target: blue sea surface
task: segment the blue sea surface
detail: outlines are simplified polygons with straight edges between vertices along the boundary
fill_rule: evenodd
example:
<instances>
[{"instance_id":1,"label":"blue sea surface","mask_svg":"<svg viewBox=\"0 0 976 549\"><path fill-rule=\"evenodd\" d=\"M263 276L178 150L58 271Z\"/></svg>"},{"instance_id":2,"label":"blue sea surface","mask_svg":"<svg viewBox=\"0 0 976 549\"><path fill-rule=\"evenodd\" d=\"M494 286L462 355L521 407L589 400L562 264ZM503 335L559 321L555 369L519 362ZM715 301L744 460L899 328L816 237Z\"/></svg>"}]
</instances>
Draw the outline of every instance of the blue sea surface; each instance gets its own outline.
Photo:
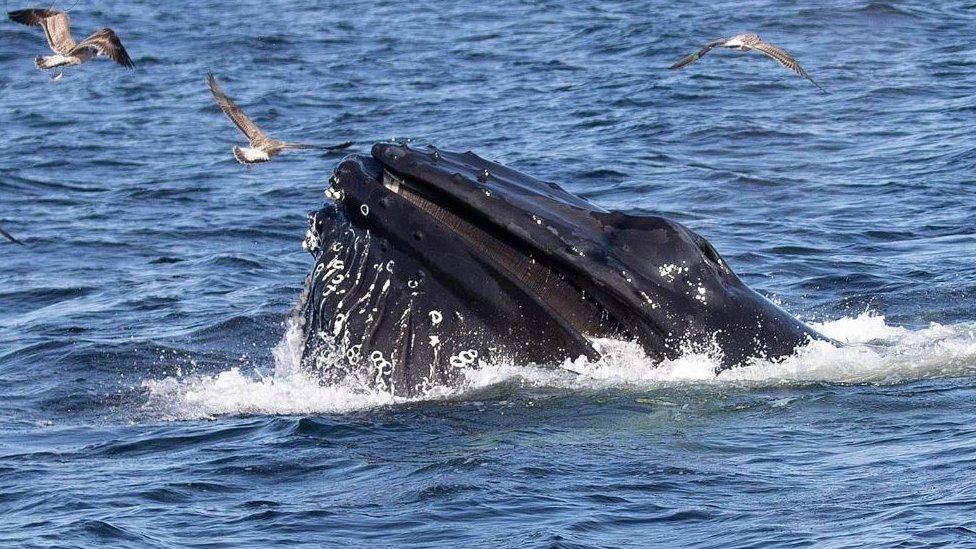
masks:
<instances>
[{"instance_id":1,"label":"blue sea surface","mask_svg":"<svg viewBox=\"0 0 976 549\"><path fill-rule=\"evenodd\" d=\"M103 60L70 70L55 84L32 64L47 48L41 30L0 21L0 224L26 244L0 244L0 546L278 547L283 546L694 546L699 547L976 545L976 3L970 0L600 2L348 1L298 4L274 0L171 2L56 2L70 9L76 38L107 25L117 31L138 67L130 72ZM360 153L376 140L400 139L478 154L563 186L603 207L671 216L707 237L747 283L846 346L809 345L781 364L757 363L716 377L713 357L693 354L655 365L629 343L604 341L605 360L547 365L485 364L439 397L405 401L348 387L327 387L299 369L291 314L313 259L300 248L308 212L321 206L330 171L344 153L295 152L250 169L235 163L230 148L244 139L215 106L203 78L208 70L266 131L282 139L328 143L352 140ZM829 95L759 54L717 50L680 72L666 67L711 39L751 30L791 51Z\"/></svg>"}]
</instances>

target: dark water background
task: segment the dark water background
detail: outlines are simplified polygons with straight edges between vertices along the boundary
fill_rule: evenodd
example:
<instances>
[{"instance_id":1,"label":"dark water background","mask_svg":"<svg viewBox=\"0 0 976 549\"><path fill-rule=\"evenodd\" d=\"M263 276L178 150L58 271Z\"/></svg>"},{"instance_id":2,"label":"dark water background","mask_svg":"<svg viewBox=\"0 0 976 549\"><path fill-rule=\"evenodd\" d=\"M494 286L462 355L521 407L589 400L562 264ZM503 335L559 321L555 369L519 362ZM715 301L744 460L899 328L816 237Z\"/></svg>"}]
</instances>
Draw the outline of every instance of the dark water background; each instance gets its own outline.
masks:
<instances>
[{"instance_id":1,"label":"dark water background","mask_svg":"<svg viewBox=\"0 0 976 549\"><path fill-rule=\"evenodd\" d=\"M75 2L72 14L76 37L106 25L117 29L139 69L130 73L102 60L72 71L54 85L31 64L46 48L39 30L0 22L0 222L27 245L0 244L0 541L4 545L257 546L310 545L715 546L976 544L976 2L963 1L693 2L360 2L206 1L184 6L169 2ZM783 365L761 365L715 380L706 357L691 356L656 369L625 349L604 363L551 368L485 367L466 388L432 401L392 403L378 396L319 386L290 366L285 323L312 260L300 248L306 212L319 206L336 155L293 154L248 171L233 161L229 148L242 139L213 105L202 77L211 68L252 116L278 137L326 142L399 138L477 153L553 181L604 206L671 215L707 236L747 282L850 346L840 350L810 347ZM830 94L754 55L719 50L681 73L663 68L709 39L751 29L792 51Z\"/></svg>"}]
</instances>

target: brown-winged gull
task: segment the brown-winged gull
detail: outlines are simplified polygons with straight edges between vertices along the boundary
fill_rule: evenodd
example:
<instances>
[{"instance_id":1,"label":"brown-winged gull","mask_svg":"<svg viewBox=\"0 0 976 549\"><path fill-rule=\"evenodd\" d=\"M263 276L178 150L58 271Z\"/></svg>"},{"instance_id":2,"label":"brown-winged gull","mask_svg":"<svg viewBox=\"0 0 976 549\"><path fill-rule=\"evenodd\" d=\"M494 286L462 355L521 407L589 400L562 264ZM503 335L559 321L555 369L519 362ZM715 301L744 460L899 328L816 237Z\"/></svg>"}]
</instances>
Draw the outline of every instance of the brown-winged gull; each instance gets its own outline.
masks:
<instances>
[{"instance_id":1,"label":"brown-winged gull","mask_svg":"<svg viewBox=\"0 0 976 549\"><path fill-rule=\"evenodd\" d=\"M51 9L24 9L9 12L8 15L11 20L25 25L42 27L54 55L36 57L35 62L38 69L51 69L59 67L80 65L98 56L107 57L125 68L134 68L134 64L118 37L112 29L106 28L96 31L77 44L71 34L68 13ZM60 71L52 78L56 81L61 75Z\"/></svg>"},{"instance_id":2,"label":"brown-winged gull","mask_svg":"<svg viewBox=\"0 0 976 549\"><path fill-rule=\"evenodd\" d=\"M815 82L792 55L784 49L764 41L756 33L744 33L725 39L719 39L709 42L698 51L683 58L668 68L671 69L680 69L696 61L713 49L723 47L744 51L755 50L775 60L784 67L807 79L822 91L827 91Z\"/></svg>"},{"instance_id":3,"label":"brown-winged gull","mask_svg":"<svg viewBox=\"0 0 976 549\"><path fill-rule=\"evenodd\" d=\"M335 150L346 148L353 143L349 142L331 146L302 144L281 141L267 136L221 89L212 73L208 73L207 81L216 102L224 113L241 131L249 139L249 147L233 146L233 155L240 163L248 165L267 161L279 153L286 150L316 149Z\"/></svg>"}]
</instances>

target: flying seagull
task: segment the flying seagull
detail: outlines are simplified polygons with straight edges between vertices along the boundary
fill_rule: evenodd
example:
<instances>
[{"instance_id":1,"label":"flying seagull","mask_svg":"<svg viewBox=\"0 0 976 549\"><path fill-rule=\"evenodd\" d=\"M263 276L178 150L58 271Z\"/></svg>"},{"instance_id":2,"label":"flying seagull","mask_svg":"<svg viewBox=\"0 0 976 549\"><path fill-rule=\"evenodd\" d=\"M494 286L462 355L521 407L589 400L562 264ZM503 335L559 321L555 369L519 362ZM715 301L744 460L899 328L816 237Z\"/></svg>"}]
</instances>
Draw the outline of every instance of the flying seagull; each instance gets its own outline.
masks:
<instances>
[{"instance_id":1,"label":"flying seagull","mask_svg":"<svg viewBox=\"0 0 976 549\"><path fill-rule=\"evenodd\" d=\"M764 41L756 33L745 33L726 39L719 39L709 42L697 52L685 57L668 68L673 70L682 68L696 61L713 49L721 47L735 49L743 51L755 50L775 60L784 67L807 79L825 93L828 93L820 85L815 82L790 53L779 47Z\"/></svg>"},{"instance_id":2,"label":"flying seagull","mask_svg":"<svg viewBox=\"0 0 976 549\"><path fill-rule=\"evenodd\" d=\"M126 68L134 68L134 64L114 31L108 28L98 30L77 44L71 34L68 13L51 9L24 9L8 12L10 20L29 26L40 26L44 29L47 40L55 55L47 56L36 56L35 63L38 69L50 69L65 66L81 65L97 56L105 56ZM60 71L51 79L57 81L63 75Z\"/></svg>"},{"instance_id":3,"label":"flying seagull","mask_svg":"<svg viewBox=\"0 0 976 549\"><path fill-rule=\"evenodd\" d=\"M315 145L291 143L277 140L266 135L221 89L212 73L208 73L207 81L216 102L224 113L245 135L249 141L249 147L233 146L233 153L238 162L248 165L267 161L279 153L286 150L301 150L314 149L337 150L349 147L352 143L348 142L332 146Z\"/></svg>"},{"instance_id":4,"label":"flying seagull","mask_svg":"<svg viewBox=\"0 0 976 549\"><path fill-rule=\"evenodd\" d=\"M1 234L12 242L14 243L23 245L23 242L22 242L14 237L1 226L0 227L0 234Z\"/></svg>"}]
</instances>

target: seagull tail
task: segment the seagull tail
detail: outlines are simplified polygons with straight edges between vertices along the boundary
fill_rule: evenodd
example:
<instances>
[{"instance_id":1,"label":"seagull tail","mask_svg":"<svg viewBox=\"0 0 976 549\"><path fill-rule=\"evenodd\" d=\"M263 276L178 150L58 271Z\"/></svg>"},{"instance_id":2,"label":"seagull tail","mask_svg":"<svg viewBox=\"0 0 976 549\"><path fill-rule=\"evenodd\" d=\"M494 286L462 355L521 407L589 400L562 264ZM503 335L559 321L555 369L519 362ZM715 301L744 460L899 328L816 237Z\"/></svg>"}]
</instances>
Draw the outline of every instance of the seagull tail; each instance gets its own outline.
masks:
<instances>
[{"instance_id":1,"label":"seagull tail","mask_svg":"<svg viewBox=\"0 0 976 549\"><path fill-rule=\"evenodd\" d=\"M35 64L37 68L42 70L49 69L68 64L68 60L62 55L55 55L51 56L37 56L35 59Z\"/></svg>"}]
</instances>

